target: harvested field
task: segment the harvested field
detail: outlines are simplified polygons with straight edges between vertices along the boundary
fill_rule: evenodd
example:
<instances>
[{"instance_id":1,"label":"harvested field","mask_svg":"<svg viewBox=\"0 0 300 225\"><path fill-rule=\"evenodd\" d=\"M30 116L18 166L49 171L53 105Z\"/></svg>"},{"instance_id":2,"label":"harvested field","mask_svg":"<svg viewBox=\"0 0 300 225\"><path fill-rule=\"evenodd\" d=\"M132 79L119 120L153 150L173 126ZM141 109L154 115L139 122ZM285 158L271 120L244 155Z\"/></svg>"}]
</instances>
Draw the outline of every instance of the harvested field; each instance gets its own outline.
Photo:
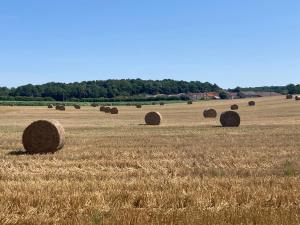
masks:
<instances>
[{"instance_id":1,"label":"harvested field","mask_svg":"<svg viewBox=\"0 0 300 225\"><path fill-rule=\"evenodd\" d=\"M255 99L257 107L249 107L247 99L240 100L193 102L192 106L187 104L145 105L139 110L131 106L119 106L121 113L116 117L103 113L99 113L99 109L87 106L78 110L71 108L62 113L42 107L0 107L0 159L1 163L0 172L0 224L116 224L153 224L157 225L202 224L220 225L257 224L265 225L300 224L300 102L287 100L280 96ZM66 135L65 145L63 149L54 154L40 155L28 155L23 153L21 140L23 131L31 122L41 119L54 119L60 122L65 129ZM204 108L212 107L219 112L226 111L231 104L238 104L241 121L240 127L230 128L221 128L219 118L208 120L200 116ZM144 115L151 111L159 111L163 116L163 123L159 126L144 126Z\"/></svg>"}]
</instances>

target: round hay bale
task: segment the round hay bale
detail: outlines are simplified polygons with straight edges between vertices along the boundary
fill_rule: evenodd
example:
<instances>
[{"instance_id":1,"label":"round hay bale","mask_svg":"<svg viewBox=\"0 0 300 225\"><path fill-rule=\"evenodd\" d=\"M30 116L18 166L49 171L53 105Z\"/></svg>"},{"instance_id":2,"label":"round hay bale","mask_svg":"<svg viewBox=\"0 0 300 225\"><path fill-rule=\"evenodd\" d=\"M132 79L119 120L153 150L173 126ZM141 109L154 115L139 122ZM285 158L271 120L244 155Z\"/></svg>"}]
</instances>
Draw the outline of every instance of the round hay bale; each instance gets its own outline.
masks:
<instances>
[{"instance_id":1,"label":"round hay bale","mask_svg":"<svg viewBox=\"0 0 300 225\"><path fill-rule=\"evenodd\" d=\"M51 104L48 104L48 107L49 109L55 107Z\"/></svg>"},{"instance_id":2,"label":"round hay bale","mask_svg":"<svg viewBox=\"0 0 300 225\"><path fill-rule=\"evenodd\" d=\"M255 101L249 101L248 104L250 106L255 106L256 105Z\"/></svg>"},{"instance_id":3,"label":"round hay bale","mask_svg":"<svg viewBox=\"0 0 300 225\"><path fill-rule=\"evenodd\" d=\"M77 104L74 104L74 108L77 109L81 109L81 106Z\"/></svg>"},{"instance_id":4,"label":"round hay bale","mask_svg":"<svg viewBox=\"0 0 300 225\"><path fill-rule=\"evenodd\" d=\"M27 152L31 154L38 153L52 153L57 151L63 148L65 141L65 132L63 127L58 121L54 120L39 120L32 123L24 130L22 138L22 142L24 147Z\"/></svg>"},{"instance_id":5,"label":"round hay bale","mask_svg":"<svg viewBox=\"0 0 300 225\"><path fill-rule=\"evenodd\" d=\"M166 104L163 102L158 103L162 106Z\"/></svg>"},{"instance_id":6,"label":"round hay bale","mask_svg":"<svg viewBox=\"0 0 300 225\"><path fill-rule=\"evenodd\" d=\"M91 106L94 107L98 107L100 105L96 103L91 103Z\"/></svg>"},{"instance_id":7,"label":"round hay bale","mask_svg":"<svg viewBox=\"0 0 300 225\"><path fill-rule=\"evenodd\" d=\"M295 100L300 100L300 96L295 96Z\"/></svg>"},{"instance_id":8,"label":"round hay bale","mask_svg":"<svg viewBox=\"0 0 300 225\"><path fill-rule=\"evenodd\" d=\"M238 113L234 111L225 111L227 112L223 112L220 117L220 121L223 127L238 127L240 124L240 117Z\"/></svg>"},{"instance_id":9,"label":"round hay bale","mask_svg":"<svg viewBox=\"0 0 300 225\"><path fill-rule=\"evenodd\" d=\"M205 109L203 112L203 116L206 118L216 118L217 116L217 111L215 109L209 108L211 109Z\"/></svg>"},{"instance_id":10,"label":"round hay bale","mask_svg":"<svg viewBox=\"0 0 300 225\"><path fill-rule=\"evenodd\" d=\"M111 109L110 107L105 107L104 110L105 113L110 113Z\"/></svg>"},{"instance_id":11,"label":"round hay bale","mask_svg":"<svg viewBox=\"0 0 300 225\"><path fill-rule=\"evenodd\" d=\"M137 108L142 108L142 105L141 104L137 104L136 107Z\"/></svg>"},{"instance_id":12,"label":"round hay bale","mask_svg":"<svg viewBox=\"0 0 300 225\"><path fill-rule=\"evenodd\" d=\"M287 96L286 94L286 99L293 99L293 95L289 94Z\"/></svg>"},{"instance_id":13,"label":"round hay bale","mask_svg":"<svg viewBox=\"0 0 300 225\"><path fill-rule=\"evenodd\" d=\"M193 102L194 101L191 100L187 101L187 104L193 104Z\"/></svg>"},{"instance_id":14,"label":"round hay bale","mask_svg":"<svg viewBox=\"0 0 300 225\"><path fill-rule=\"evenodd\" d=\"M55 106L59 106L57 105L61 106L59 105L66 106L66 104L64 103L55 103Z\"/></svg>"},{"instance_id":15,"label":"round hay bale","mask_svg":"<svg viewBox=\"0 0 300 225\"><path fill-rule=\"evenodd\" d=\"M161 123L162 119L162 117L160 113L158 112L150 112L146 114L145 119L145 123L148 125L159 125Z\"/></svg>"},{"instance_id":16,"label":"round hay bale","mask_svg":"<svg viewBox=\"0 0 300 225\"><path fill-rule=\"evenodd\" d=\"M65 106L63 105L57 105L56 108L56 110L63 111L65 111Z\"/></svg>"},{"instance_id":17,"label":"round hay bale","mask_svg":"<svg viewBox=\"0 0 300 225\"><path fill-rule=\"evenodd\" d=\"M152 105L156 105L156 102L152 102Z\"/></svg>"},{"instance_id":18,"label":"round hay bale","mask_svg":"<svg viewBox=\"0 0 300 225\"><path fill-rule=\"evenodd\" d=\"M101 106L100 107L100 111L103 112L105 111L105 106L103 105Z\"/></svg>"},{"instance_id":19,"label":"round hay bale","mask_svg":"<svg viewBox=\"0 0 300 225\"><path fill-rule=\"evenodd\" d=\"M114 107L110 109L110 113L113 114L118 114L118 108L116 107Z\"/></svg>"},{"instance_id":20,"label":"round hay bale","mask_svg":"<svg viewBox=\"0 0 300 225\"><path fill-rule=\"evenodd\" d=\"M231 104L231 110L238 110L238 108L239 108L237 104L233 104L232 106Z\"/></svg>"}]
</instances>

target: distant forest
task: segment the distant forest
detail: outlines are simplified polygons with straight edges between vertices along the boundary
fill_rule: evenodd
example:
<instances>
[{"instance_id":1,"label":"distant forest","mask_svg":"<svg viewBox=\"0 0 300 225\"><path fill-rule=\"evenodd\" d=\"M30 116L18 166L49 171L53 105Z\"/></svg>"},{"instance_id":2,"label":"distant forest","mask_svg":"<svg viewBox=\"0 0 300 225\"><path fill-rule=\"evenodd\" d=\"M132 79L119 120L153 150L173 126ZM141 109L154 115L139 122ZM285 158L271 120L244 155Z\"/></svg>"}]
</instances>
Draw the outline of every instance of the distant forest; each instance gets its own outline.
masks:
<instances>
[{"instance_id":1,"label":"distant forest","mask_svg":"<svg viewBox=\"0 0 300 225\"><path fill-rule=\"evenodd\" d=\"M85 102L108 101L134 101L157 100L187 100L187 96L176 96L176 94L183 93L216 92L223 92L225 91L216 84L212 84L208 82L190 81L178 81L169 79L161 80L122 79L120 80L105 80L89 81L69 83L55 83L53 82L40 85L34 85L30 84L21 86L14 88L0 87L0 100L5 101L81 101ZM292 94L300 93L300 85L290 84L286 86L274 86L256 87L228 89L227 91L235 92L244 91L270 91L285 94L289 93ZM149 96L158 94L169 95L175 95L167 97L166 96L150 97Z\"/></svg>"},{"instance_id":2,"label":"distant forest","mask_svg":"<svg viewBox=\"0 0 300 225\"><path fill-rule=\"evenodd\" d=\"M256 87L252 87L244 88L238 87L234 89L229 89L229 91L237 92L242 91L254 91L271 92L275 92L283 94L300 94L300 84L297 85L291 84L284 86L270 86Z\"/></svg>"},{"instance_id":3,"label":"distant forest","mask_svg":"<svg viewBox=\"0 0 300 225\"><path fill-rule=\"evenodd\" d=\"M147 95L165 94L166 95L193 92L209 92L222 90L219 86L207 82L203 83L198 81L177 81L168 79L162 80L152 80L130 79L124 79L120 80L108 80L104 81L100 80L94 81L89 81L70 83L48 83L40 85L34 85L30 84L14 88L0 87L0 100L41 100L50 101L52 100L61 101L65 100L70 101L90 101L117 100L123 101L124 100L144 100ZM167 99L180 100L181 97L174 96Z\"/></svg>"}]
</instances>

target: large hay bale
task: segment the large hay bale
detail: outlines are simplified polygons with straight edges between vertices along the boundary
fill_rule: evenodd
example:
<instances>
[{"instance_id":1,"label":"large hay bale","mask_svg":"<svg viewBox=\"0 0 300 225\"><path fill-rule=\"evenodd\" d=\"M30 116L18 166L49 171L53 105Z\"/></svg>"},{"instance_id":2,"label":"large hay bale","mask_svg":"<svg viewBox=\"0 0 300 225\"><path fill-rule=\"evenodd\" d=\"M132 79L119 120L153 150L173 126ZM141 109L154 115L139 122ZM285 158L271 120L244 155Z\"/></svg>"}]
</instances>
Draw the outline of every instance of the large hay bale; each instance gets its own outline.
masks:
<instances>
[{"instance_id":1,"label":"large hay bale","mask_svg":"<svg viewBox=\"0 0 300 225\"><path fill-rule=\"evenodd\" d=\"M48 108L51 109L49 108L54 108L53 104L48 104Z\"/></svg>"},{"instance_id":2,"label":"large hay bale","mask_svg":"<svg viewBox=\"0 0 300 225\"><path fill-rule=\"evenodd\" d=\"M116 107L114 107L110 109L110 113L113 114L118 114L118 108Z\"/></svg>"},{"instance_id":3,"label":"large hay bale","mask_svg":"<svg viewBox=\"0 0 300 225\"><path fill-rule=\"evenodd\" d=\"M166 104L163 102L158 103L162 106Z\"/></svg>"},{"instance_id":4,"label":"large hay bale","mask_svg":"<svg viewBox=\"0 0 300 225\"><path fill-rule=\"evenodd\" d=\"M209 108L211 109L205 109L203 112L203 116L206 118L216 118L217 116L217 111L215 109Z\"/></svg>"},{"instance_id":5,"label":"large hay bale","mask_svg":"<svg viewBox=\"0 0 300 225\"><path fill-rule=\"evenodd\" d=\"M65 106L63 105L56 105L56 110L63 111L65 111Z\"/></svg>"},{"instance_id":6,"label":"large hay bale","mask_svg":"<svg viewBox=\"0 0 300 225\"><path fill-rule=\"evenodd\" d=\"M136 108L142 108L142 105L140 104L136 104Z\"/></svg>"},{"instance_id":7,"label":"large hay bale","mask_svg":"<svg viewBox=\"0 0 300 225\"><path fill-rule=\"evenodd\" d=\"M238 110L239 106L237 104L233 104L232 106L231 104L231 110Z\"/></svg>"},{"instance_id":8,"label":"large hay bale","mask_svg":"<svg viewBox=\"0 0 300 225\"><path fill-rule=\"evenodd\" d=\"M295 96L295 100L300 100L300 96Z\"/></svg>"},{"instance_id":9,"label":"large hay bale","mask_svg":"<svg viewBox=\"0 0 300 225\"><path fill-rule=\"evenodd\" d=\"M103 105L101 106L100 107L100 111L103 112L105 111L105 106Z\"/></svg>"},{"instance_id":10,"label":"large hay bale","mask_svg":"<svg viewBox=\"0 0 300 225\"><path fill-rule=\"evenodd\" d=\"M104 110L105 113L110 113L111 109L110 107L105 107Z\"/></svg>"},{"instance_id":11,"label":"large hay bale","mask_svg":"<svg viewBox=\"0 0 300 225\"><path fill-rule=\"evenodd\" d=\"M77 104L74 104L74 108L77 109L81 109L81 106Z\"/></svg>"},{"instance_id":12,"label":"large hay bale","mask_svg":"<svg viewBox=\"0 0 300 225\"><path fill-rule=\"evenodd\" d=\"M234 111L225 111L227 112L223 112L220 117L220 121L223 127L238 127L240 124L240 117L238 113Z\"/></svg>"},{"instance_id":13,"label":"large hay bale","mask_svg":"<svg viewBox=\"0 0 300 225\"><path fill-rule=\"evenodd\" d=\"M156 105L156 102L152 102L152 105Z\"/></svg>"},{"instance_id":14,"label":"large hay bale","mask_svg":"<svg viewBox=\"0 0 300 225\"><path fill-rule=\"evenodd\" d=\"M91 106L94 107L98 107L100 105L96 103L91 103Z\"/></svg>"},{"instance_id":15,"label":"large hay bale","mask_svg":"<svg viewBox=\"0 0 300 225\"><path fill-rule=\"evenodd\" d=\"M187 101L187 104L193 104L193 102L194 101L191 100Z\"/></svg>"},{"instance_id":16,"label":"large hay bale","mask_svg":"<svg viewBox=\"0 0 300 225\"><path fill-rule=\"evenodd\" d=\"M256 105L255 101L249 101L248 104L250 106L255 106Z\"/></svg>"},{"instance_id":17,"label":"large hay bale","mask_svg":"<svg viewBox=\"0 0 300 225\"><path fill-rule=\"evenodd\" d=\"M287 96L286 94L286 99L293 99L293 95L289 94Z\"/></svg>"},{"instance_id":18,"label":"large hay bale","mask_svg":"<svg viewBox=\"0 0 300 225\"><path fill-rule=\"evenodd\" d=\"M63 148L65 141L65 133L64 129L61 124L57 121L53 120L39 120L32 123L24 130L22 138L22 142L24 147L27 152L31 154L38 153L52 153L57 151Z\"/></svg>"},{"instance_id":19,"label":"large hay bale","mask_svg":"<svg viewBox=\"0 0 300 225\"><path fill-rule=\"evenodd\" d=\"M159 125L161 123L162 119L162 117L160 113L158 112L150 112L146 114L145 119L145 123L148 125Z\"/></svg>"}]
</instances>

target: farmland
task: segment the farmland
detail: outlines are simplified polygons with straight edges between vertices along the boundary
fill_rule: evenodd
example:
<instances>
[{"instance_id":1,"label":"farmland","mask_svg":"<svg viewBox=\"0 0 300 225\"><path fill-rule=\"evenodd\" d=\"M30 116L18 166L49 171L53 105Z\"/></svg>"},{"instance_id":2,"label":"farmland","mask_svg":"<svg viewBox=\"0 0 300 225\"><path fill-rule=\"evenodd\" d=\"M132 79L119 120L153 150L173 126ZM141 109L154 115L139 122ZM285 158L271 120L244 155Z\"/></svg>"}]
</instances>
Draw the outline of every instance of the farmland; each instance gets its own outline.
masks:
<instances>
[{"instance_id":1,"label":"farmland","mask_svg":"<svg viewBox=\"0 0 300 225\"><path fill-rule=\"evenodd\" d=\"M78 110L69 106L64 113L40 106L35 107L23 106L0 106L0 153L1 157L0 176L0 224L129 224L174 224L226 224L230 225L245 224L300 224L300 102L286 99L281 96L255 99L256 107L249 107L246 100L205 101L189 105L181 103L163 105L148 105L138 109L133 106L119 106L119 114L113 115L102 113L96 108L85 106ZM21 136L24 128L33 121L40 119L56 119L64 126L66 133L66 143L64 148L55 154L41 155L27 155L22 152ZM241 126L237 128L220 128L219 119L204 119L202 113L205 108L212 107L219 113L229 109L231 104L238 104L241 118ZM144 115L150 111L159 111L163 118L161 126L144 126Z\"/></svg>"}]
</instances>

